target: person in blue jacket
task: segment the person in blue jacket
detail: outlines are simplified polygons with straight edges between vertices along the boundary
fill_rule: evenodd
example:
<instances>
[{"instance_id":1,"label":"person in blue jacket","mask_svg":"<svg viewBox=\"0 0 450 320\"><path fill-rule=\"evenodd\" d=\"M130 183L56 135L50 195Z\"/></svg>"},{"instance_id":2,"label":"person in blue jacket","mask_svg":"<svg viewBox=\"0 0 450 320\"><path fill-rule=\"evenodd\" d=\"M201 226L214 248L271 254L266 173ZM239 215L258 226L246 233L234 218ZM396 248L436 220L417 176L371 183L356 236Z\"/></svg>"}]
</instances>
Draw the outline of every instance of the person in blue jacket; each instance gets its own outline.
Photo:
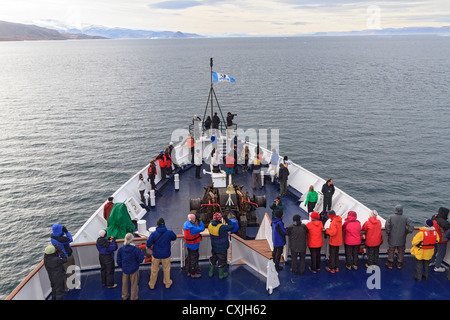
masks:
<instances>
[{"instance_id":1,"label":"person in blue jacket","mask_svg":"<svg viewBox=\"0 0 450 320\"><path fill-rule=\"evenodd\" d=\"M111 236L108 240L106 230L99 230L99 236L96 242L96 246L99 253L99 260L101 268L101 278L102 286L107 286L107 288L114 288L118 285L114 283L114 273L115 269L114 258L114 252L117 250L116 239Z\"/></svg>"},{"instance_id":2,"label":"person in blue jacket","mask_svg":"<svg viewBox=\"0 0 450 320\"><path fill-rule=\"evenodd\" d=\"M66 255L67 261L63 265L64 269L66 273L66 281L64 281L66 293L69 289L67 284L67 280L70 276L70 279L74 279L73 275L75 274L75 268L69 269L70 266L75 266L75 261L70 244L73 240L72 236L68 231L66 227L60 224L53 224L52 229L51 239L51 244L55 246L60 246L62 252ZM70 272L68 273L68 268Z\"/></svg>"},{"instance_id":3,"label":"person in blue jacket","mask_svg":"<svg viewBox=\"0 0 450 320\"><path fill-rule=\"evenodd\" d=\"M124 245L119 248L117 255L117 265L121 268L123 273L122 278L122 299L127 301L130 296L128 289L130 281L131 283L131 300L138 300L138 293L139 289L138 285L139 279L139 269L140 263L142 263L144 259L144 255L141 250L132 244L133 236L131 233L127 233L124 240Z\"/></svg>"},{"instance_id":4,"label":"person in blue jacket","mask_svg":"<svg viewBox=\"0 0 450 320\"><path fill-rule=\"evenodd\" d=\"M157 227L155 231L151 233L151 234L147 240L146 245L148 248L152 249L152 262L150 280L148 284L150 289L154 289L157 280L158 274L160 268L160 264L162 264L163 274L163 282L166 288L170 288L173 282L170 278L170 274L171 264L170 260L171 252L171 242L176 240L176 234L171 230L167 229L165 222L163 218L159 218L157 222Z\"/></svg>"},{"instance_id":5,"label":"person in blue jacket","mask_svg":"<svg viewBox=\"0 0 450 320\"><path fill-rule=\"evenodd\" d=\"M188 253L186 264L187 277L198 278L201 276L200 269L198 266L199 254L199 246L202 239L201 232L205 230L203 222L198 220L194 214L189 214L187 217L187 221L183 225L183 232Z\"/></svg>"},{"instance_id":6,"label":"person in blue jacket","mask_svg":"<svg viewBox=\"0 0 450 320\"><path fill-rule=\"evenodd\" d=\"M275 217L272 222L272 239L274 248L272 254L272 258L273 258L276 270L279 271L283 270L283 267L279 266L284 246L286 243L286 236L287 232L284 226L282 219L283 215L283 211L277 210L275 213Z\"/></svg>"}]
</instances>

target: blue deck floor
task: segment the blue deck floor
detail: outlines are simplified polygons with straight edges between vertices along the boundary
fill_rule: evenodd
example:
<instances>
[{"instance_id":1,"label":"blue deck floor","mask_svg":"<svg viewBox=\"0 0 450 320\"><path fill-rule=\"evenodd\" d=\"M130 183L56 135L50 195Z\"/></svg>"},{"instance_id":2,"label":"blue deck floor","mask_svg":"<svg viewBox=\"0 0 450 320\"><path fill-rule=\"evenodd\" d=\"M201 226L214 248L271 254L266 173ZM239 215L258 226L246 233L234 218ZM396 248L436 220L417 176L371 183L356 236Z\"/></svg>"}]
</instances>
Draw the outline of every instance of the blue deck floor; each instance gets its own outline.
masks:
<instances>
[{"instance_id":1,"label":"blue deck floor","mask_svg":"<svg viewBox=\"0 0 450 320\"><path fill-rule=\"evenodd\" d=\"M140 270L139 293L139 300L446 300L450 299L450 293L449 282L446 277L446 273L437 273L431 270L428 280L417 282L412 277L415 271L415 261L414 257L407 255L402 270L395 269L389 270L384 265L385 257L380 258L380 289L370 289L367 285L368 279L372 276L362 264L366 263L361 258L359 269L350 271L344 268L344 263L341 259L340 272L332 274L324 270L325 262L322 260L322 270L315 274L307 270L303 275L294 275L289 270L291 262L286 262L284 269L279 274L280 286L275 289L271 295L267 294L265 279L246 265L235 265L230 268L230 275L225 279L219 280L217 272L213 278L208 277L208 262L203 260L200 264L203 276L197 279L188 278L178 263L172 263L171 276L173 283L172 288L166 289L162 282L162 272L161 270L154 290L149 289L148 285L150 269L150 265L143 265ZM121 300L122 285L121 280L122 272L117 269L115 275L116 288L110 289L101 286L100 275L98 271L92 271L81 273L81 289L68 291L63 298L67 300ZM307 258L307 267L310 259Z\"/></svg>"},{"instance_id":2,"label":"blue deck floor","mask_svg":"<svg viewBox=\"0 0 450 320\"><path fill-rule=\"evenodd\" d=\"M147 221L147 227L156 226L156 221L161 217L165 218L166 226L177 234L182 234L182 226L186 219L187 215L190 211L189 205L191 199L198 198L202 198L204 194L204 187L211 185L212 182L209 174L201 174L202 178L200 179L195 178L195 168L193 166L180 174L180 190L175 192L174 187L173 178L168 181L164 186L158 189L156 200L156 206L151 208L143 218ZM272 211L269 206L279 194L279 185L276 181L273 185L270 179L266 178L264 187L260 190L253 191L251 185L251 172L242 173L242 167L239 167L239 174L234 175L234 184L243 185L245 191L249 191L249 196L258 195L256 196L266 195L267 203L267 208L257 208L255 212L259 223L263 219L265 212L271 214ZM285 205L284 215L283 219L287 225L292 224L292 217L297 213L304 219L308 218L307 213L299 207L296 198L290 195L281 198ZM203 164L202 169L209 171L209 166Z\"/></svg>"}]
</instances>

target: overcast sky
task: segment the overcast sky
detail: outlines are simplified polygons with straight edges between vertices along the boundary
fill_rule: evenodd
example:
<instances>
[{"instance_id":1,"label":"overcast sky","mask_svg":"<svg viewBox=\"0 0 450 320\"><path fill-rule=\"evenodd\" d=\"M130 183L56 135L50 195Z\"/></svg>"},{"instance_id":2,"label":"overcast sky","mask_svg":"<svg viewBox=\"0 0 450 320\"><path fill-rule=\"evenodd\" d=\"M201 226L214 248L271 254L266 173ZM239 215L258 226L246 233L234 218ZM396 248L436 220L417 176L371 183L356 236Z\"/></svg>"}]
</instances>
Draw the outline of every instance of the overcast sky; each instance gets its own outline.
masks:
<instances>
[{"instance_id":1,"label":"overcast sky","mask_svg":"<svg viewBox=\"0 0 450 320\"><path fill-rule=\"evenodd\" d=\"M346 0L325 0L321 1L305 0L170 0L166 1L150 0L71 0L0 0L0 20L22 23L49 23L53 21L76 27L88 25L98 25L159 31L168 30L195 33L206 35L246 34L255 35L289 35L331 31L345 31L384 28L395 28L415 26L432 26L436 27L450 25L450 0L403 0L381 1Z\"/></svg>"}]
</instances>

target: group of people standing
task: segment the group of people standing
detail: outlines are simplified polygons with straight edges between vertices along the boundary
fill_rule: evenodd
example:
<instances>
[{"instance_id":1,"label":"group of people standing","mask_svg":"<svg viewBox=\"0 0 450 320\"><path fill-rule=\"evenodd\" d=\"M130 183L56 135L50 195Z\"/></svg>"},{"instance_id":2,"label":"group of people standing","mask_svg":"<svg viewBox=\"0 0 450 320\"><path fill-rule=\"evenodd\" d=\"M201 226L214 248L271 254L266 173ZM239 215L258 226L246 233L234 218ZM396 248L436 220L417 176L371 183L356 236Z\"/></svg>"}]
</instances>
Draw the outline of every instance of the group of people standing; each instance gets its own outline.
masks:
<instances>
[{"instance_id":1,"label":"group of people standing","mask_svg":"<svg viewBox=\"0 0 450 320\"><path fill-rule=\"evenodd\" d=\"M130 232L125 235L123 245L119 248L115 238L108 235L106 230L100 230L96 243L99 256L102 286L112 289L117 287L115 280L115 261L122 272L122 300L137 300L139 296L139 267L145 261L151 261L150 279L147 286L154 290L160 268L162 264L163 283L167 289L171 287L172 281L170 276L171 264L171 242L176 240L177 236L174 232L166 227L164 219L159 217L155 231L151 233L144 245L136 246L133 242L134 236ZM52 244L45 248L44 264L49 276L52 290L52 299L61 300L65 292L69 290L67 286L69 274L67 270L70 265L76 265L70 244L74 240L65 227L59 224L54 224L51 238ZM229 233L237 228L237 224L228 218L223 219L221 213L215 213L213 219L207 227L210 235L212 249L208 277L213 277L217 266L220 280L226 278L228 274L225 269L227 265L227 252L229 248ZM183 232L187 249L186 270L188 278L201 278L201 270L199 266L199 246L202 239L201 233L206 229L204 225L195 214L189 214L186 221L183 225ZM147 254L151 254L151 259L145 260Z\"/></svg>"},{"instance_id":2,"label":"group of people standing","mask_svg":"<svg viewBox=\"0 0 450 320\"><path fill-rule=\"evenodd\" d=\"M304 274L306 266L306 252L308 247L311 255L310 272L317 273L321 268L321 251L324 245L323 232L329 238L328 263L325 270L331 273L339 273L339 249L344 244L345 256L345 269L357 271L362 247L362 239L366 238L363 248L367 249L367 261L364 265L368 268L378 265L379 249L383 241L381 224L376 210L371 210L369 219L363 224L359 223L356 211L349 211L345 220L333 210L326 211L331 223L325 228L318 212L311 212L309 223L303 224L299 215L294 215L292 224L285 228L283 220L283 205L278 197L272 224L272 239L274 247L272 255L277 271L281 271L280 260L288 236L291 253L291 272L295 274ZM96 245L98 250L101 269L101 284L110 289L117 287L114 281L115 266L114 255L117 250L116 265L122 269L122 299L138 299L139 268L145 257L142 249L133 244L134 236L130 233L126 234L123 245L119 249L115 238L108 236L106 230L100 230ZM445 272L441 264L446 252L447 242L450 237L449 208L440 207L437 214L426 220L413 239L411 253L416 259L416 272L413 277L417 281L428 279L430 266L435 266L434 272ZM44 265L48 273L52 291L52 299L57 300L62 299L65 292L72 288L69 284L74 284L70 276L76 272L69 267L76 265L70 244L73 240L66 227L55 223L52 227L51 244L45 248ZM164 219L159 217L156 230L149 235L144 248L151 251L152 261L149 284L149 288L154 290L161 264L163 273L163 282L166 288L170 288L173 283L170 276L171 262L171 242L177 238L174 232L166 227ZM406 236L414 231L414 227L410 219L403 215L403 209L400 204L394 207L394 213L388 217L385 224L388 246L386 268L402 269L406 245ZM223 218L220 213L215 213L208 227L212 247L208 275L213 278L217 266L220 280L226 278L227 255L229 247L229 232L233 232L237 226L232 220ZM193 278L201 278L201 271L199 267L199 247L205 226L194 214L189 214L183 226L183 232L187 249L186 270L187 276ZM394 264L394 256L397 251L397 258ZM450 280L450 270L446 277Z\"/></svg>"},{"instance_id":3,"label":"group of people standing","mask_svg":"<svg viewBox=\"0 0 450 320\"><path fill-rule=\"evenodd\" d=\"M344 244L345 258L345 269L350 270L358 270L359 256L366 249L367 261L364 265L368 268L378 265L380 247L383 242L381 221L377 218L378 214L376 210L371 210L369 219L363 224L359 223L356 211L349 211L344 221L334 210L327 210L327 217L330 221L329 225L325 228L319 213L314 211L310 213L310 222L303 224L299 215L294 215L292 224L287 227L284 226L283 217L283 206L278 197L273 204L274 214L272 224L272 239L274 248L272 253L272 257L277 271L284 270L280 265L281 256L288 237L291 254L291 272L295 274L303 274L305 270L305 263L306 249L309 249L311 256L311 264L308 269L314 274L321 270L321 250L324 245L324 236L329 238L328 245L328 263L325 270L331 273L339 272L339 260L338 256L340 247ZM425 224L413 238L411 253L416 259L416 272L413 278L418 281L428 278L430 265L435 265L434 271L439 272L445 271L441 264L445 255L448 239L450 235L450 224L447 220L450 211L446 208L441 207L436 215L426 220ZM406 236L414 231L414 227L410 219L403 215L403 208L400 204L394 207L394 213L388 217L385 224L388 246L386 266L389 270L393 268L402 269L406 245ZM397 259L394 264L394 256L397 251ZM450 270L447 277L450 281ZM433 257L434 261L430 263Z\"/></svg>"}]
</instances>

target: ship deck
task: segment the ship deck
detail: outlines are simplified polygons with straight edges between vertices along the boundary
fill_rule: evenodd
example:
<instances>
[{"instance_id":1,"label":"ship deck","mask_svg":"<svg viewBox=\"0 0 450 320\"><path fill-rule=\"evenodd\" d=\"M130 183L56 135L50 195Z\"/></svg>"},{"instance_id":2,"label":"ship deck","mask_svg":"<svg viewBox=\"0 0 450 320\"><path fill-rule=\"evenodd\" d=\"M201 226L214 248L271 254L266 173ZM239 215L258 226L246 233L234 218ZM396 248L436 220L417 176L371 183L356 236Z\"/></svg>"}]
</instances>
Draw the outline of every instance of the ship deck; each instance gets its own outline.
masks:
<instances>
[{"instance_id":1,"label":"ship deck","mask_svg":"<svg viewBox=\"0 0 450 320\"><path fill-rule=\"evenodd\" d=\"M203 169L209 171L209 165L203 164L202 169L201 179L195 178L195 167L192 165L183 170L182 174L180 174L180 187L178 192L174 188L173 175L163 183L157 183L157 189L156 206L149 209L142 219L147 220L147 227L156 226L156 222L160 217L164 218L166 226L177 234L182 235L182 226L190 212L189 204L191 199L202 198L205 191L204 188L212 184L211 177L207 174L203 174ZM255 212L258 222L261 222L266 212L271 215L270 205L279 194L279 184L276 180L273 184L267 176L262 190L252 190L251 181L251 172L242 172L242 168L239 166L238 173L233 178L233 183L244 186L244 190L249 191L250 196L255 195L257 196L266 195L267 203L267 208L257 208ZM308 215L304 210L300 208L297 201L299 195L295 195L289 194L281 199L285 206L283 220L287 226L292 223L292 218L295 214L299 214L302 219L308 219ZM254 230L248 230L252 239L252 232L255 233Z\"/></svg>"},{"instance_id":2,"label":"ship deck","mask_svg":"<svg viewBox=\"0 0 450 320\"><path fill-rule=\"evenodd\" d=\"M344 257L340 256L340 272L333 274L325 271L326 263L322 255L321 271L313 275L308 269L303 275L295 275L290 272L290 261L283 263L285 269L278 273L280 284L270 295L266 290L266 279L243 263L229 266L229 277L220 281L217 274L212 278L208 277L208 260L199 261L203 276L197 279L188 278L178 262L173 262L171 270L172 288L166 289L163 284L161 270L155 287L152 291L148 286L150 274L150 264L141 264L139 283L139 300L292 300L435 300L448 299L450 295L446 273L436 273L430 269L429 279L419 283L412 278L415 272L415 258L407 253L405 258L403 270L385 268L386 255L380 255L379 268L380 289L370 287L372 273L364 267L365 257L360 254L359 269L350 271L344 268ZM168 228L174 230L176 234L181 234L181 228L189 211L189 199L203 196L205 186L212 184L209 175L205 174L202 179L195 179L195 168L191 167L185 170L180 176L180 191L174 191L172 178L164 186L159 185L156 206L151 208L144 217L147 222L147 227L155 226L158 218L163 217ZM113 289L102 287L99 270L81 271L81 289L72 289L64 295L64 300L121 300L122 280L122 273L120 269L115 270L115 282L118 286ZM251 172L243 173L239 167L239 174L235 176L234 182L245 186L251 195L267 195L267 208L257 208L256 213L259 223L266 212L271 213L270 205L279 192L279 184L271 184L268 179L262 190L253 191L249 182L251 178ZM289 195L281 199L285 204L285 215L283 219L286 225L290 225L294 214L300 214L303 219L307 219L307 213L298 207L298 196ZM306 257L306 268L310 265L309 255ZM204 165L205 170L210 170Z\"/></svg>"}]
</instances>

